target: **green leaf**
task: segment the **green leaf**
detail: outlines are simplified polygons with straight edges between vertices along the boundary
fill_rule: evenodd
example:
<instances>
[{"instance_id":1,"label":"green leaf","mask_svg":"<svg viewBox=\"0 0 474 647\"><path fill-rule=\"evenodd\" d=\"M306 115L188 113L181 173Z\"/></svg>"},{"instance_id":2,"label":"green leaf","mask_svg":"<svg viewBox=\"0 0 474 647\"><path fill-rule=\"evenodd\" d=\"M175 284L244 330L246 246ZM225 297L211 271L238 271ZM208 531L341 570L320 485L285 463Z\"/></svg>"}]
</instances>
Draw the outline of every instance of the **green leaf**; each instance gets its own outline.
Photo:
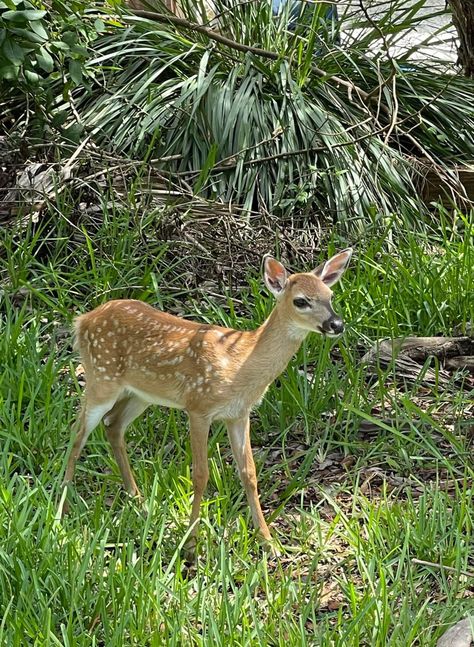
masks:
<instances>
[{"instance_id":1,"label":"green leaf","mask_svg":"<svg viewBox=\"0 0 474 647\"><path fill-rule=\"evenodd\" d=\"M8 21L15 22L19 22L36 21L42 19L46 15L47 11L33 10L10 10L2 14L2 18Z\"/></svg>"},{"instance_id":2,"label":"green leaf","mask_svg":"<svg viewBox=\"0 0 474 647\"><path fill-rule=\"evenodd\" d=\"M43 46L36 55L37 60L40 67L46 72L51 72L54 68L54 60L46 49Z\"/></svg>"},{"instance_id":3,"label":"green leaf","mask_svg":"<svg viewBox=\"0 0 474 647\"><path fill-rule=\"evenodd\" d=\"M82 57L88 57L89 53L87 49L79 45L74 45L71 49L72 54L77 54L81 56Z\"/></svg>"},{"instance_id":4,"label":"green leaf","mask_svg":"<svg viewBox=\"0 0 474 647\"><path fill-rule=\"evenodd\" d=\"M47 40L48 36L48 34L45 28L42 23L37 21L33 21L30 25L31 30L37 34L37 36L45 40Z\"/></svg>"},{"instance_id":5,"label":"green leaf","mask_svg":"<svg viewBox=\"0 0 474 647\"><path fill-rule=\"evenodd\" d=\"M6 38L2 46L2 51L6 59L12 64L16 66L20 65L24 60L24 51L14 42L8 38Z\"/></svg>"},{"instance_id":6,"label":"green leaf","mask_svg":"<svg viewBox=\"0 0 474 647\"><path fill-rule=\"evenodd\" d=\"M0 79L9 80L17 80L20 68L18 66L10 65L6 65L1 67L0 68Z\"/></svg>"},{"instance_id":7,"label":"green leaf","mask_svg":"<svg viewBox=\"0 0 474 647\"><path fill-rule=\"evenodd\" d=\"M69 114L67 110L61 110L53 115L52 122L53 127L57 127L61 126L65 123L67 119Z\"/></svg>"},{"instance_id":8,"label":"green leaf","mask_svg":"<svg viewBox=\"0 0 474 647\"><path fill-rule=\"evenodd\" d=\"M32 30L20 28L10 30L10 33L13 33L26 42L28 47L32 43L38 45L43 43L44 39L39 36Z\"/></svg>"},{"instance_id":9,"label":"green leaf","mask_svg":"<svg viewBox=\"0 0 474 647\"><path fill-rule=\"evenodd\" d=\"M75 32L71 31L67 31L62 34L62 39L69 47L73 47L77 42L77 35Z\"/></svg>"},{"instance_id":10,"label":"green leaf","mask_svg":"<svg viewBox=\"0 0 474 647\"><path fill-rule=\"evenodd\" d=\"M26 17L29 21L36 21L41 19L44 18L47 13L47 11L41 10L26 10L22 12Z\"/></svg>"},{"instance_id":11,"label":"green leaf","mask_svg":"<svg viewBox=\"0 0 474 647\"><path fill-rule=\"evenodd\" d=\"M17 5L31 6L29 2L24 2L24 0L6 0L3 2L1 2L1 8L7 8L12 10L16 10Z\"/></svg>"},{"instance_id":12,"label":"green leaf","mask_svg":"<svg viewBox=\"0 0 474 647\"><path fill-rule=\"evenodd\" d=\"M69 74L72 80L76 85L80 85L82 82L82 66L80 62L72 59L69 63Z\"/></svg>"},{"instance_id":13,"label":"green leaf","mask_svg":"<svg viewBox=\"0 0 474 647\"><path fill-rule=\"evenodd\" d=\"M26 79L30 82L34 84L37 84L41 79L40 75L39 75L31 70L24 70L24 74Z\"/></svg>"},{"instance_id":14,"label":"green leaf","mask_svg":"<svg viewBox=\"0 0 474 647\"><path fill-rule=\"evenodd\" d=\"M84 127L80 124L74 123L64 131L64 134L67 138L69 140L78 144L80 140L84 131Z\"/></svg>"},{"instance_id":15,"label":"green leaf","mask_svg":"<svg viewBox=\"0 0 474 647\"><path fill-rule=\"evenodd\" d=\"M209 174L215 164L218 149L218 145L214 143L210 146L208 154L202 168L194 189L197 194L205 184L209 176Z\"/></svg>"},{"instance_id":16,"label":"green leaf","mask_svg":"<svg viewBox=\"0 0 474 647\"><path fill-rule=\"evenodd\" d=\"M62 41L53 41L49 44L56 50L65 52L69 52L70 48L68 44Z\"/></svg>"},{"instance_id":17,"label":"green leaf","mask_svg":"<svg viewBox=\"0 0 474 647\"><path fill-rule=\"evenodd\" d=\"M14 10L10 10L1 14L1 18L4 20L11 22L26 22L27 18L23 16L21 11Z\"/></svg>"},{"instance_id":18,"label":"green leaf","mask_svg":"<svg viewBox=\"0 0 474 647\"><path fill-rule=\"evenodd\" d=\"M99 18L94 21L94 27L98 34L99 33L100 34L104 32L105 30L105 25L103 21Z\"/></svg>"}]
</instances>

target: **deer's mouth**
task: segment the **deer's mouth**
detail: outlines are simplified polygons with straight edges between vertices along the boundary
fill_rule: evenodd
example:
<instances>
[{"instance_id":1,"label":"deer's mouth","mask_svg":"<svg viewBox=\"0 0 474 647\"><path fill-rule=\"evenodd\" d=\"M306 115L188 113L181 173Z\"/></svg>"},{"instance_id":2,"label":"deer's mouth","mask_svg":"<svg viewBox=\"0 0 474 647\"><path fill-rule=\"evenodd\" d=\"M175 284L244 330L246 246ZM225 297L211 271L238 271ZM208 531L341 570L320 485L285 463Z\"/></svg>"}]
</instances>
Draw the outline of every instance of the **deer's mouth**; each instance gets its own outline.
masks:
<instances>
[{"instance_id":1,"label":"deer's mouth","mask_svg":"<svg viewBox=\"0 0 474 647\"><path fill-rule=\"evenodd\" d=\"M321 325L320 327L319 324L316 328L316 332L320 333L321 335L325 337L334 338L338 337L343 333L337 333L330 331L324 330Z\"/></svg>"}]
</instances>

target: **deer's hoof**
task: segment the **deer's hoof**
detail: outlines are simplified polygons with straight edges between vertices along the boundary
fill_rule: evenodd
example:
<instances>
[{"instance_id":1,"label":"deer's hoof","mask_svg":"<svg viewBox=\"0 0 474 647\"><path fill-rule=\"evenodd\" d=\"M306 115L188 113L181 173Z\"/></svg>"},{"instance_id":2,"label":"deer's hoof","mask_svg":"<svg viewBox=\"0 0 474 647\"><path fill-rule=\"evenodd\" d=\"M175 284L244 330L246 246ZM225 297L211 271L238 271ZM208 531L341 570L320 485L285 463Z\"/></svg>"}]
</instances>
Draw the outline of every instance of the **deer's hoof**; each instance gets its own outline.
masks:
<instances>
[{"instance_id":1,"label":"deer's hoof","mask_svg":"<svg viewBox=\"0 0 474 647\"><path fill-rule=\"evenodd\" d=\"M269 557L274 558L278 558L282 555L281 550L277 542L272 538L262 538L260 542L264 551L266 552Z\"/></svg>"},{"instance_id":2,"label":"deer's hoof","mask_svg":"<svg viewBox=\"0 0 474 647\"><path fill-rule=\"evenodd\" d=\"M197 541L196 537L189 537L184 545L182 549L182 557L184 562L187 567L193 566L196 562L197 554Z\"/></svg>"}]
</instances>

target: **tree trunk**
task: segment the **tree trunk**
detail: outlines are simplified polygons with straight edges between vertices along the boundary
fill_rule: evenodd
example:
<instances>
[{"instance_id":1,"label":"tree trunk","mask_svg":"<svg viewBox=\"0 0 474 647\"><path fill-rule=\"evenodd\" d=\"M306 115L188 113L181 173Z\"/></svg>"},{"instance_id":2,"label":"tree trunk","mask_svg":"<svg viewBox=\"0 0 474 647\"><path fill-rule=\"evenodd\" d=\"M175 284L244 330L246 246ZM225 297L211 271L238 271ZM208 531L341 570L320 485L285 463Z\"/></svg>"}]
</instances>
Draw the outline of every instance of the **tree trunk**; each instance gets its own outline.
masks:
<instances>
[{"instance_id":1,"label":"tree trunk","mask_svg":"<svg viewBox=\"0 0 474 647\"><path fill-rule=\"evenodd\" d=\"M473 0L448 0L452 13L453 19L453 23L458 33L459 40L458 53L458 62L463 68L465 75L474 78L474 4Z\"/></svg>"}]
</instances>

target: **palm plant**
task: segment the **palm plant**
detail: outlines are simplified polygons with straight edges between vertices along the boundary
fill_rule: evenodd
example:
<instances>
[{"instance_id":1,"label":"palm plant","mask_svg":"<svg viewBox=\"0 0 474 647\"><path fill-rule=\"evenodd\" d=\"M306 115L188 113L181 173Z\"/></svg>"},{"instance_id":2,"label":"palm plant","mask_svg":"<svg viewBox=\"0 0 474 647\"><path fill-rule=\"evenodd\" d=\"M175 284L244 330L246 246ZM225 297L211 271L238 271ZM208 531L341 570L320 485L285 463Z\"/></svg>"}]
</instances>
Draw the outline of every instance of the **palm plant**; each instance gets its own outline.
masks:
<instances>
[{"instance_id":1,"label":"palm plant","mask_svg":"<svg viewBox=\"0 0 474 647\"><path fill-rule=\"evenodd\" d=\"M238 203L246 211L264 209L283 214L296 207L303 213L316 211L353 224L386 215L416 202L414 158L423 157L443 170L455 160L468 162L474 158L474 108L472 102L472 82L438 69L434 60L414 58L430 41L403 47L403 43L427 17L423 0L409 6L401 0L378 6L377 15L349 9L340 13L340 25L327 21L327 3L317 4L288 30L289 15L294 9L288 3L276 17L271 3L243 2L231 7L223 0L215 2L213 28L210 32L206 6L184 1L181 10L188 19L144 12L108 21L105 35L94 42L93 53L85 68L92 80L90 89L77 88L73 94L74 115L100 145L132 158L151 160L164 176L206 198L226 203ZM439 40L445 28L440 28L431 40ZM341 41L333 35L342 31Z\"/></svg>"}]
</instances>

